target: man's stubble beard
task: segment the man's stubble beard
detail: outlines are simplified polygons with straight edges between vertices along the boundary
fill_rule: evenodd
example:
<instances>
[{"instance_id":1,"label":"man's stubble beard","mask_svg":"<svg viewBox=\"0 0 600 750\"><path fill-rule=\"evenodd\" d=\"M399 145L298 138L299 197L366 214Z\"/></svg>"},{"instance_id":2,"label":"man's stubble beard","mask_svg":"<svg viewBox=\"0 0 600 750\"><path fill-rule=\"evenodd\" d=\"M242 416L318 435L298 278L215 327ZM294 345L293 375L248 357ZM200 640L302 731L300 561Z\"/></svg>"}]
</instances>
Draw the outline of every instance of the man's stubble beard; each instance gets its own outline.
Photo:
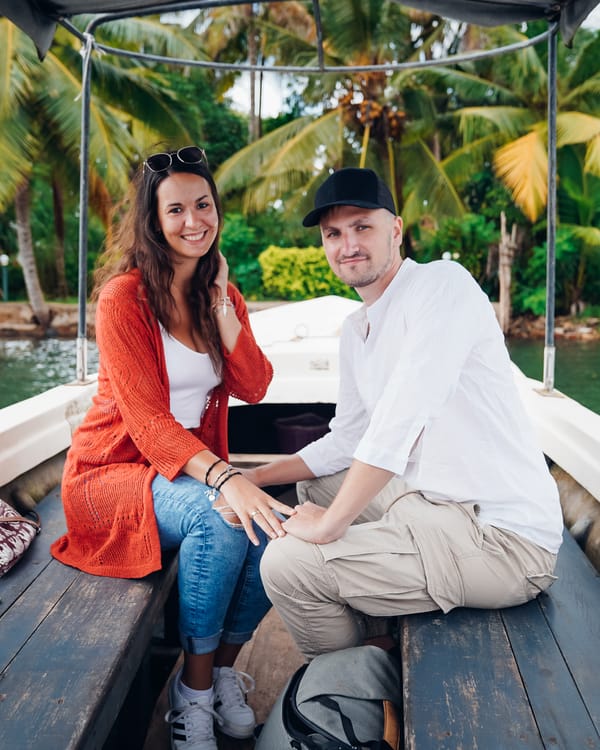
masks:
<instances>
[{"instance_id":1,"label":"man's stubble beard","mask_svg":"<svg viewBox=\"0 0 600 750\"><path fill-rule=\"evenodd\" d=\"M339 266L338 278L349 286L355 289L363 288L374 283L384 276L389 270L393 264L393 244L391 235L390 234L388 245L388 254L387 261L383 267L378 270L370 267L361 271L358 278L354 278L351 270L346 274L347 269L342 265ZM371 264L371 256L365 256L368 258L367 262ZM356 257L366 257L361 254Z\"/></svg>"}]
</instances>

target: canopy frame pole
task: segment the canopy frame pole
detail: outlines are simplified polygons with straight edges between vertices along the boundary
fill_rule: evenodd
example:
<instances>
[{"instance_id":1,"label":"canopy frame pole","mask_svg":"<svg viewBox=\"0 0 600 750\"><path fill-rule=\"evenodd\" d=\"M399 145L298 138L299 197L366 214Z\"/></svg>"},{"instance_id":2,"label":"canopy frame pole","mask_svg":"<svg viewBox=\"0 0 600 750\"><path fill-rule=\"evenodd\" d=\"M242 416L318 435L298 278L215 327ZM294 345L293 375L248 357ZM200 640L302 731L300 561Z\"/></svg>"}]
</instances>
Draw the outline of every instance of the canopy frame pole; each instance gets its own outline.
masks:
<instances>
[{"instance_id":1,"label":"canopy frame pole","mask_svg":"<svg viewBox=\"0 0 600 750\"><path fill-rule=\"evenodd\" d=\"M82 87L80 165L79 237L78 266L78 323L76 377L77 383L82 384L87 383L87 325L86 321L87 301L87 267L88 245L88 213L89 191L89 146L91 79L91 57L94 45L94 36L86 33L84 37L84 45L82 51Z\"/></svg>"},{"instance_id":2,"label":"canopy frame pole","mask_svg":"<svg viewBox=\"0 0 600 750\"><path fill-rule=\"evenodd\" d=\"M547 114L548 122L548 165L547 228L546 290L545 341L543 371L543 387L545 392L550 393L554 390L555 359L555 346L554 342L555 320L556 223L557 198L556 193L557 147L557 41L558 25L555 25L548 39L548 110Z\"/></svg>"}]
</instances>

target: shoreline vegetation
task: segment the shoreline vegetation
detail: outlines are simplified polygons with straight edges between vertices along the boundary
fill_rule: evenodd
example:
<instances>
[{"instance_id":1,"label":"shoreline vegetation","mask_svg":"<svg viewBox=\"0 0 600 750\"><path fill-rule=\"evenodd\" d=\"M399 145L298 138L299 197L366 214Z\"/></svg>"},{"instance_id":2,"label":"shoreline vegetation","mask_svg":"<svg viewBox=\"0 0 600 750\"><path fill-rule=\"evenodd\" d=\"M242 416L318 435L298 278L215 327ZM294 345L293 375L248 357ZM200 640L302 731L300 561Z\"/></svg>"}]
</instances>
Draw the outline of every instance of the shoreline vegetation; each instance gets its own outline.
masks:
<instances>
[{"instance_id":1,"label":"shoreline vegetation","mask_svg":"<svg viewBox=\"0 0 600 750\"><path fill-rule=\"evenodd\" d=\"M45 333L34 317L29 303L20 301L12 302L0 302L0 339L39 339L48 337L73 338L77 336L78 322L77 303L49 303L51 318L50 329ZM600 341L600 317L587 317L583 314L577 317L565 316L557 316L555 320L555 338L584 341ZM512 319L507 338L519 339L543 340L545 333L545 316L521 316ZM257 302L249 301L248 305L250 312L281 304L286 304L286 301L269 301ZM90 339L94 339L94 305L89 304L87 310L87 334Z\"/></svg>"}]
</instances>

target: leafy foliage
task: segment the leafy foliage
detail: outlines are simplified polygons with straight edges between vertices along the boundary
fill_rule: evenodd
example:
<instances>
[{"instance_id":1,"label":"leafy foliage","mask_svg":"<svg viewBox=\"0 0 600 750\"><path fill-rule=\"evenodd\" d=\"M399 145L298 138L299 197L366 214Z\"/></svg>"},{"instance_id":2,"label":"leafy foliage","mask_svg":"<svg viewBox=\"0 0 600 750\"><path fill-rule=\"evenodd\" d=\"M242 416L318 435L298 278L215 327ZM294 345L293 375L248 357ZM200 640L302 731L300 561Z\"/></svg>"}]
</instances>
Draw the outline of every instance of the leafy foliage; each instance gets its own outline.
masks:
<instances>
[{"instance_id":1,"label":"leafy foliage","mask_svg":"<svg viewBox=\"0 0 600 750\"><path fill-rule=\"evenodd\" d=\"M556 265L556 314L569 314L573 303L582 298L587 301L597 303L600 298L600 253L589 256L586 278L580 294L574 294L577 285L582 248L572 229L559 227L557 231L555 247ZM545 289L547 246L546 241L534 247L515 270L515 291L513 297L513 309L516 314L530 313L536 315L543 315L545 308Z\"/></svg>"},{"instance_id":2,"label":"leafy foliage","mask_svg":"<svg viewBox=\"0 0 600 750\"><path fill-rule=\"evenodd\" d=\"M334 275L329 266L322 249L314 247L302 248L284 248L271 245L259 255L258 259L263 273L263 287L266 295L273 298L294 301L329 295L336 295L353 299L357 299L356 293Z\"/></svg>"},{"instance_id":3,"label":"leafy foliage","mask_svg":"<svg viewBox=\"0 0 600 750\"><path fill-rule=\"evenodd\" d=\"M424 262L442 258L445 253L449 253L451 258L458 261L465 266L484 288L489 286L487 270L489 249L498 244L499 234L494 224L483 216L468 213L459 219L450 218L443 223L437 232L425 236L417 246L418 259Z\"/></svg>"}]
</instances>

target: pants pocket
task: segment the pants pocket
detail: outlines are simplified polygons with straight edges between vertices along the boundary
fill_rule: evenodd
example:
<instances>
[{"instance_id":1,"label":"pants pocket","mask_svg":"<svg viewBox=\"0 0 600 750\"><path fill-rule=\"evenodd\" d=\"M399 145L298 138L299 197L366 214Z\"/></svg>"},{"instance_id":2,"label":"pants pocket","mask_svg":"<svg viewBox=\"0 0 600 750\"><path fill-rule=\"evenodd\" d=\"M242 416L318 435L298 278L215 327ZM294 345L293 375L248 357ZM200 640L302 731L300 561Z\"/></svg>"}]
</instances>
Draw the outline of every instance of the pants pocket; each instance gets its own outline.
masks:
<instances>
[{"instance_id":1,"label":"pants pocket","mask_svg":"<svg viewBox=\"0 0 600 750\"><path fill-rule=\"evenodd\" d=\"M526 593L528 599L532 599L548 588L557 580L557 576L546 573L532 573L527 575L526 580Z\"/></svg>"},{"instance_id":2,"label":"pants pocket","mask_svg":"<svg viewBox=\"0 0 600 750\"><path fill-rule=\"evenodd\" d=\"M402 534L397 530L388 534L386 528L375 522L350 527L342 539L331 543L319 546L328 570L336 580L340 596L344 599L371 597L375 598L398 595L424 588L424 572L418 549L409 531Z\"/></svg>"}]
</instances>

